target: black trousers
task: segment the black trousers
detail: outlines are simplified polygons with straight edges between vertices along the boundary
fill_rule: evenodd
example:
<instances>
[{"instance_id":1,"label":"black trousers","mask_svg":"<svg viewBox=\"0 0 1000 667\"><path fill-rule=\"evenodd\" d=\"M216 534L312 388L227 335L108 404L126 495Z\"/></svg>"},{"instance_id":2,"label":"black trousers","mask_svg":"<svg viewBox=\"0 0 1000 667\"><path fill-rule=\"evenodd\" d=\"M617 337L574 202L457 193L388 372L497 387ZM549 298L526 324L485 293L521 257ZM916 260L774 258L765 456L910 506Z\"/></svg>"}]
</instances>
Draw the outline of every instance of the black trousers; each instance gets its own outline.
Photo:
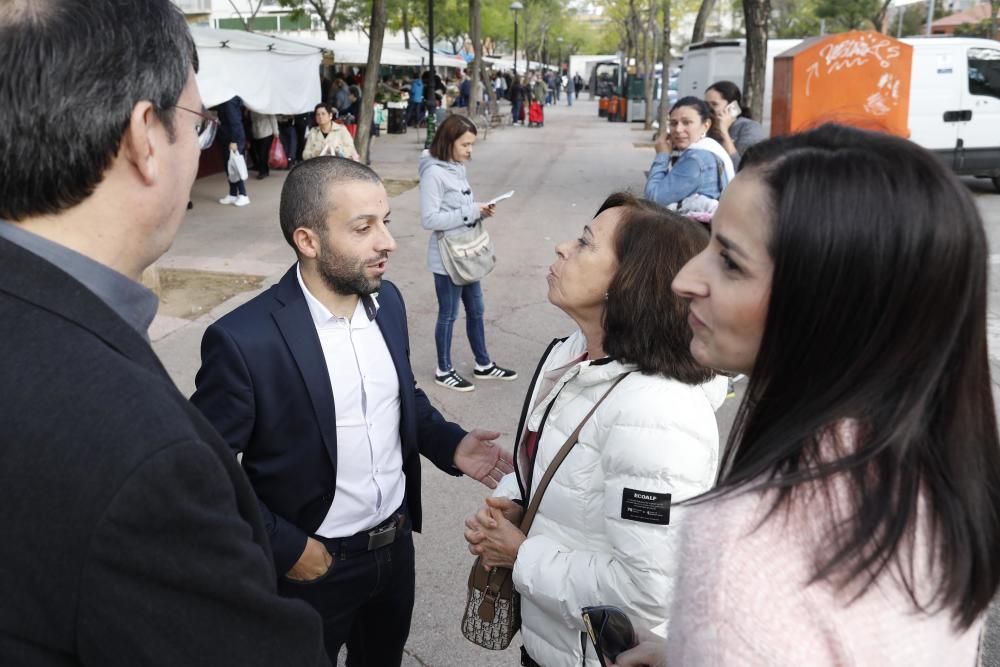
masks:
<instances>
[{"instance_id":1,"label":"black trousers","mask_svg":"<svg viewBox=\"0 0 1000 667\"><path fill-rule=\"evenodd\" d=\"M253 145L256 170L261 177L268 176L269 172L268 158L270 149L273 141L273 134L266 137L258 139L253 139Z\"/></svg>"},{"instance_id":2,"label":"black trousers","mask_svg":"<svg viewBox=\"0 0 1000 667\"><path fill-rule=\"evenodd\" d=\"M335 560L328 573L315 582L297 583L280 577L278 589L281 595L304 600L316 609L323 619L325 644L330 661L335 665L341 646L347 644L347 667L391 667L400 665L410 628L415 588L414 550L410 523L408 519L393 544L371 552L349 553L336 553L331 540L327 546Z\"/></svg>"}]
</instances>

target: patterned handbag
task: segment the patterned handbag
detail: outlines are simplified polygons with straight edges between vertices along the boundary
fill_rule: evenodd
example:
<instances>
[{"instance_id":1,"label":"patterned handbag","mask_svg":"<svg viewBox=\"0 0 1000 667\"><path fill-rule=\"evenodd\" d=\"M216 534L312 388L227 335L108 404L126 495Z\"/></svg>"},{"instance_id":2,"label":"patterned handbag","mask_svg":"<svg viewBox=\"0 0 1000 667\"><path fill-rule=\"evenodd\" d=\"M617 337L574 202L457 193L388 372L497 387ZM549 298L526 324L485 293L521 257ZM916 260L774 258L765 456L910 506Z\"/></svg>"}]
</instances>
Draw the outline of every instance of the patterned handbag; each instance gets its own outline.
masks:
<instances>
[{"instance_id":1,"label":"patterned handbag","mask_svg":"<svg viewBox=\"0 0 1000 667\"><path fill-rule=\"evenodd\" d=\"M489 650L504 650L509 646L521 623L520 606L520 594L514 589L511 568L494 568L487 570L481 565L481 558L477 557L469 574L467 601L462 621L462 633L470 641ZM594 405L567 440L547 468L522 518L520 529L524 535L528 535L543 495L556 471L578 440L582 428L609 394L630 373L624 373L616 379L608 390Z\"/></svg>"}]
</instances>

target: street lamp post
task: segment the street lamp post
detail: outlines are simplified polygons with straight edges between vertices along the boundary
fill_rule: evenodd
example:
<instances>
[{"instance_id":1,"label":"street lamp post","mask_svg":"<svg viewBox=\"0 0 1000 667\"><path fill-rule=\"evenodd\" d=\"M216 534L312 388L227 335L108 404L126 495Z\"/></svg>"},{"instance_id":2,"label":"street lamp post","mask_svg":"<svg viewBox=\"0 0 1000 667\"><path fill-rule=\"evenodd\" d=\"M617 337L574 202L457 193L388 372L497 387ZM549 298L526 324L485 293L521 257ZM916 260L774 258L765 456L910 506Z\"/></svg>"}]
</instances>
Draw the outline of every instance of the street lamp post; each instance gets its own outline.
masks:
<instances>
[{"instance_id":1,"label":"street lamp post","mask_svg":"<svg viewBox=\"0 0 1000 667\"><path fill-rule=\"evenodd\" d=\"M557 74L561 75L562 70L561 65L561 50L562 44L564 40L561 36L556 38L557 44Z\"/></svg>"},{"instance_id":2,"label":"street lamp post","mask_svg":"<svg viewBox=\"0 0 1000 667\"><path fill-rule=\"evenodd\" d=\"M510 4L510 9L514 15L514 73L516 77L518 71L517 66L518 35L518 11L523 10L523 4L516 0Z\"/></svg>"},{"instance_id":3,"label":"street lamp post","mask_svg":"<svg viewBox=\"0 0 1000 667\"><path fill-rule=\"evenodd\" d=\"M436 101L436 78L434 66L434 41L433 0L427 0L428 12L428 36L429 66L429 82L425 88L425 104L427 109L426 128L425 148L429 149L433 140L436 129L436 119L435 115Z\"/></svg>"}]
</instances>

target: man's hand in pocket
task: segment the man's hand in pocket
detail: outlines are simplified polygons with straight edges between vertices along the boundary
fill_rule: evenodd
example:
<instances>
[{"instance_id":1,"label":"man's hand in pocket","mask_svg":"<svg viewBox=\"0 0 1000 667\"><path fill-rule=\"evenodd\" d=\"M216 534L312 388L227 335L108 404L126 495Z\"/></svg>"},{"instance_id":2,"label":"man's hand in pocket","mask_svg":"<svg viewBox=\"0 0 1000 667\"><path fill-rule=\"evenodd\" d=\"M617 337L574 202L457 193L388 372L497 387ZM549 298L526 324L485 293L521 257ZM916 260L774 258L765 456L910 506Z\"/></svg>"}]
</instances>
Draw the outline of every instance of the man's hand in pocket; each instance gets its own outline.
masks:
<instances>
[{"instance_id":1,"label":"man's hand in pocket","mask_svg":"<svg viewBox=\"0 0 1000 667\"><path fill-rule=\"evenodd\" d=\"M295 581L304 582L312 581L325 575L333 564L333 558L322 543L309 536L304 550L297 562L286 574L287 578Z\"/></svg>"}]
</instances>

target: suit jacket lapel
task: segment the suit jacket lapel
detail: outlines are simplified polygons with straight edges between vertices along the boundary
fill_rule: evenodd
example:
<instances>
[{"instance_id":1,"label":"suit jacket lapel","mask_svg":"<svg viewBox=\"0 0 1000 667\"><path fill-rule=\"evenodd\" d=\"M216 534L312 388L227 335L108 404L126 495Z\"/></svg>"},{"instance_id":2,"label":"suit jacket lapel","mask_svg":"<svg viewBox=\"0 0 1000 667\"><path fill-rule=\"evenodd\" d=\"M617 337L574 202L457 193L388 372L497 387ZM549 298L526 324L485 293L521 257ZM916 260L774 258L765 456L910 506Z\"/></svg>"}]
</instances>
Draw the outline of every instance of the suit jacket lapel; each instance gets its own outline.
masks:
<instances>
[{"instance_id":1,"label":"suit jacket lapel","mask_svg":"<svg viewBox=\"0 0 1000 667\"><path fill-rule=\"evenodd\" d=\"M336 420L334 398L328 368L312 318L298 282L295 265L282 278L277 287L276 299L284 306L273 313L273 317L304 381L324 443L335 469L337 464Z\"/></svg>"},{"instance_id":2,"label":"suit jacket lapel","mask_svg":"<svg viewBox=\"0 0 1000 667\"><path fill-rule=\"evenodd\" d=\"M101 299L71 276L49 262L5 239L0 239L0 264L4 267L0 274L0 291L5 292L61 317L89 331L124 356L154 372L170 378L148 342Z\"/></svg>"},{"instance_id":3,"label":"suit jacket lapel","mask_svg":"<svg viewBox=\"0 0 1000 667\"><path fill-rule=\"evenodd\" d=\"M391 303L385 301L379 309L375 320L378 324L394 365L400 389L400 419L402 452L405 459L408 454L408 446L412 445L404 435L407 422L410 412L414 408L412 404L413 398L412 382L409 371L409 362L406 349L407 343L401 326L398 320L401 314L394 309Z\"/></svg>"}]
</instances>

